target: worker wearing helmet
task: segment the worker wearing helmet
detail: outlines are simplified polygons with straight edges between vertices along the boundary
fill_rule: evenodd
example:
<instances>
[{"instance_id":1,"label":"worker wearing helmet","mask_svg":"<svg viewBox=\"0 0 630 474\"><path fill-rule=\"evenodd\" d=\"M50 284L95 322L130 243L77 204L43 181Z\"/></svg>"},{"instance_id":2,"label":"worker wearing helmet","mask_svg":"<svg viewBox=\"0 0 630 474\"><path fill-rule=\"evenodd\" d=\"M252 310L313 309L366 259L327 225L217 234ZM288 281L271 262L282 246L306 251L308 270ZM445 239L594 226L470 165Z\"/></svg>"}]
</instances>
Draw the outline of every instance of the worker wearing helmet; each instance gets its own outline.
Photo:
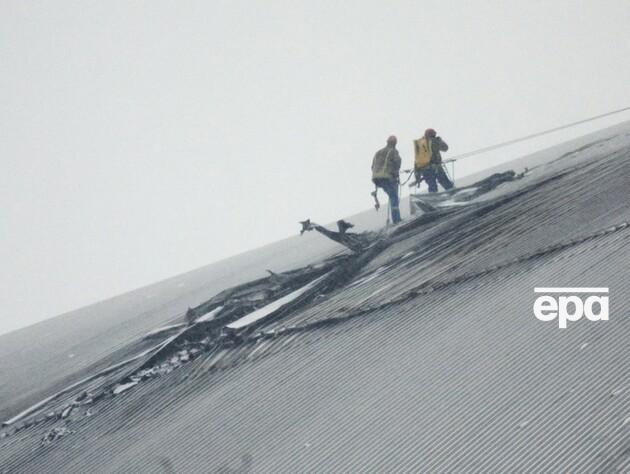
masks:
<instances>
[{"instance_id":1,"label":"worker wearing helmet","mask_svg":"<svg viewBox=\"0 0 630 474\"><path fill-rule=\"evenodd\" d=\"M389 198L393 223L395 224L401 221L399 206L398 185L399 187L399 174L401 163L401 159L398 151L396 148L397 138L393 135L388 138L386 147L377 151L373 159L372 166L372 180L376 186L382 188L387 194Z\"/></svg>"},{"instance_id":2,"label":"worker wearing helmet","mask_svg":"<svg viewBox=\"0 0 630 474\"><path fill-rule=\"evenodd\" d=\"M447 176L442 164L441 151L448 151L448 145L439 137L434 129L430 128L425 131L423 138L414 141L415 157L414 169L417 185L423 179L427 182L430 194L438 191L437 182L446 190L453 188L453 184Z\"/></svg>"}]
</instances>

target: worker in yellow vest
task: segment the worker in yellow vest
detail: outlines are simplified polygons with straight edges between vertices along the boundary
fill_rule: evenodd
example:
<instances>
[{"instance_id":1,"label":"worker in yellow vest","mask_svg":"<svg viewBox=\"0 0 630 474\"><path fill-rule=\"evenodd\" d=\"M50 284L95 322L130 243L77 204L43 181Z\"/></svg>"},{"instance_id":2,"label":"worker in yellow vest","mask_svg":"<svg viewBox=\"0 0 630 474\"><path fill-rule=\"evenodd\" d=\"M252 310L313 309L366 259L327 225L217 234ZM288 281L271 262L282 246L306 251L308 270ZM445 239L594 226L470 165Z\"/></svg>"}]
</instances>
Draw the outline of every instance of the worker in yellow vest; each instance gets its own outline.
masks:
<instances>
[{"instance_id":1,"label":"worker in yellow vest","mask_svg":"<svg viewBox=\"0 0 630 474\"><path fill-rule=\"evenodd\" d=\"M415 156L414 170L417 184L423 179L427 182L430 194L438 191L437 182L446 190L453 188L453 184L447 176L442 164L441 151L448 151L448 145L436 133L434 129L430 128L425 131L424 136L418 140L414 140Z\"/></svg>"},{"instance_id":2,"label":"worker in yellow vest","mask_svg":"<svg viewBox=\"0 0 630 474\"><path fill-rule=\"evenodd\" d=\"M398 192L399 182L399 174L401 163L401 159L398 151L396 148L397 138L393 135L388 138L386 147L377 151L373 159L372 166L372 180L376 186L382 188L387 194L389 198L393 223L396 224L401 221Z\"/></svg>"}]
</instances>

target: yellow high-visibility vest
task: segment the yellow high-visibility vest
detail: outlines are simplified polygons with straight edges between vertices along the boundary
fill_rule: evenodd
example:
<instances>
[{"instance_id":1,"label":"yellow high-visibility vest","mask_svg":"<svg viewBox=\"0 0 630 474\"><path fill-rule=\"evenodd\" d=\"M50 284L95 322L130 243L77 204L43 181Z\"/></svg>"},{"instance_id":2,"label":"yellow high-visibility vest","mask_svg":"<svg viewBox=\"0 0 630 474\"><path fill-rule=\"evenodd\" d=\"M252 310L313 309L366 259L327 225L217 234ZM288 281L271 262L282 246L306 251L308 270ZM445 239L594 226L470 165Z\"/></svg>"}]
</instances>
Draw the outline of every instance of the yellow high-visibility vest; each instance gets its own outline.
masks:
<instances>
[{"instance_id":1,"label":"yellow high-visibility vest","mask_svg":"<svg viewBox=\"0 0 630 474\"><path fill-rule=\"evenodd\" d=\"M420 138L422 139L414 140L415 156L415 168L424 168L430 165L431 162L432 152L431 142L424 138Z\"/></svg>"}]
</instances>

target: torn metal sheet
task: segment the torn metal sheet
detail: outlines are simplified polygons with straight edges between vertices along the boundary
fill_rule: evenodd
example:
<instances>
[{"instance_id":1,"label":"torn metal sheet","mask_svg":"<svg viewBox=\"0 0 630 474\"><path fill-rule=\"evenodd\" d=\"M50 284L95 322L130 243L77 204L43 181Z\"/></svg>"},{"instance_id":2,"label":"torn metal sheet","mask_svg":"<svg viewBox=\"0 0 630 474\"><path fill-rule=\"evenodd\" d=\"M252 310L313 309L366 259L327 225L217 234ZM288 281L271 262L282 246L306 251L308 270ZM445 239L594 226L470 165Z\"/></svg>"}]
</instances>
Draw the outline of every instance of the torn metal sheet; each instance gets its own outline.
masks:
<instances>
[{"instance_id":1,"label":"torn metal sheet","mask_svg":"<svg viewBox=\"0 0 630 474\"><path fill-rule=\"evenodd\" d=\"M279 299L231 323L226 325L226 329L237 330L243 328L253 323L258 322L281 309L288 304L294 301L316 286L320 282L325 279L327 275L323 275L306 285Z\"/></svg>"}]
</instances>

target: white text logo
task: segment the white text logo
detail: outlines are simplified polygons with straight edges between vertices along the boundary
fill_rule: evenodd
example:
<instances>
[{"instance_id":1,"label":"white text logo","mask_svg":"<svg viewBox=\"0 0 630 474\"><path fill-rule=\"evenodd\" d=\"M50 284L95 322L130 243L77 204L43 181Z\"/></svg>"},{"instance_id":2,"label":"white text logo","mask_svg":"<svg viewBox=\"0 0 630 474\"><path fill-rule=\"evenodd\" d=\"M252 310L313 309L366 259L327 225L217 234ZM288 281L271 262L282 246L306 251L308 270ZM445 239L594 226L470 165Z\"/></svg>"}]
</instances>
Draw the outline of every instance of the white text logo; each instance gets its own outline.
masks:
<instances>
[{"instance_id":1,"label":"white text logo","mask_svg":"<svg viewBox=\"0 0 630 474\"><path fill-rule=\"evenodd\" d=\"M533 292L545 294L536 299L533 306L533 312L537 319L547 322L558 318L559 329L567 329L567 321L577 321L585 315L589 321L609 321L609 305L608 288L577 288L535 288ZM563 296L551 296L554 294L562 294ZM585 295L583 297L577 295Z\"/></svg>"}]
</instances>

